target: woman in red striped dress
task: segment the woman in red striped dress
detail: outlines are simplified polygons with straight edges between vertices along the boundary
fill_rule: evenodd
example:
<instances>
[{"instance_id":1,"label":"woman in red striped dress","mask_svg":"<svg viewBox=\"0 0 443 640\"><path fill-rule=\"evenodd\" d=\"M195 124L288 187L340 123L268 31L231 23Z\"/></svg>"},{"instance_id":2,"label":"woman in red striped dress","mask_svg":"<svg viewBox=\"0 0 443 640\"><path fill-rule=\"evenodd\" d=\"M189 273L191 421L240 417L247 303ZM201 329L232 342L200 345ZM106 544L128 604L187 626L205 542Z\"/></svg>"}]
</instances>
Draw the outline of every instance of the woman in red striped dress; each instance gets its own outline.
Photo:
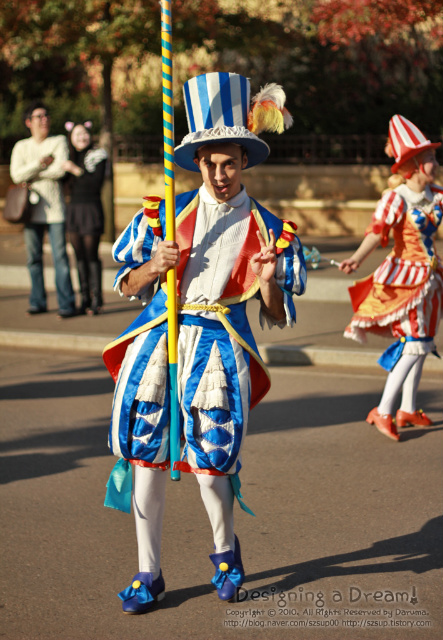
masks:
<instances>
[{"instance_id":1,"label":"woman in red striped dress","mask_svg":"<svg viewBox=\"0 0 443 640\"><path fill-rule=\"evenodd\" d=\"M378 246L386 246L392 228L394 243L392 251L372 275L358 282L354 290L357 294L353 302L354 314L344 336L365 343L367 332L393 337L398 340L386 350L378 362L389 372L380 404L370 412L366 420L382 433L395 441L400 439L396 428L412 425L429 426L433 423L423 412L416 409L416 396L426 354L436 351L434 340L441 317L443 292L443 265L436 252L435 237L443 216L443 188L434 184L438 163L435 157L435 149L442 143L431 143L413 123L397 114L390 121L386 153L397 160L391 170L403 178L401 185L384 193L375 210L372 221L360 246L354 254L340 264L340 269L348 274L356 271L365 258ZM401 405L393 421L394 404L402 388Z\"/></svg>"}]
</instances>

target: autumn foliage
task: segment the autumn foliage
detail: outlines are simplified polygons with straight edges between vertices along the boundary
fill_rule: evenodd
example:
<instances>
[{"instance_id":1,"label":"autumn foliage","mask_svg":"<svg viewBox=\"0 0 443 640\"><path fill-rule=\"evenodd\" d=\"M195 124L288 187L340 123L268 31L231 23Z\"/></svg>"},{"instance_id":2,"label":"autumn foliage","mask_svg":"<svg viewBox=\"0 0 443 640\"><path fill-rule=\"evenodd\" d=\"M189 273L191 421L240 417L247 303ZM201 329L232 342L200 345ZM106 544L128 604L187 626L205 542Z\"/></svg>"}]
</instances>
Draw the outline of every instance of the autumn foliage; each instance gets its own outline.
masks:
<instances>
[{"instance_id":1,"label":"autumn foliage","mask_svg":"<svg viewBox=\"0 0 443 640\"><path fill-rule=\"evenodd\" d=\"M409 43L424 34L431 47L436 48L443 46L443 6L441 0L319 0L313 3L312 20L317 26L319 39L322 44L332 43L337 46L359 42L366 38L370 37L387 44L401 41Z\"/></svg>"},{"instance_id":2,"label":"autumn foliage","mask_svg":"<svg viewBox=\"0 0 443 640\"><path fill-rule=\"evenodd\" d=\"M441 127L441 106L443 99L443 0L287 0L265 3L255 0L261 11L247 12L255 1L173 0L173 45L176 56L200 48L206 51L203 64L191 62L184 72L192 75L216 69L241 73L249 77L254 93L269 81L283 84L288 97L287 105L294 116L293 133L383 133L391 113L399 111L415 122L425 122L433 134ZM100 99L105 106L104 124L109 127L112 102L118 128L126 134L132 131L138 135L158 130L161 105L152 86L136 90L128 83L122 95L111 94L111 75L115 61L130 60L128 68L136 69L150 55L158 56L160 51L160 8L157 0L3 0L0 5L0 132L6 127L8 134L17 128L18 113L26 100L49 93L53 104L65 105L71 100L72 108L92 106ZM103 100L101 93L103 85L108 91Z\"/></svg>"}]
</instances>

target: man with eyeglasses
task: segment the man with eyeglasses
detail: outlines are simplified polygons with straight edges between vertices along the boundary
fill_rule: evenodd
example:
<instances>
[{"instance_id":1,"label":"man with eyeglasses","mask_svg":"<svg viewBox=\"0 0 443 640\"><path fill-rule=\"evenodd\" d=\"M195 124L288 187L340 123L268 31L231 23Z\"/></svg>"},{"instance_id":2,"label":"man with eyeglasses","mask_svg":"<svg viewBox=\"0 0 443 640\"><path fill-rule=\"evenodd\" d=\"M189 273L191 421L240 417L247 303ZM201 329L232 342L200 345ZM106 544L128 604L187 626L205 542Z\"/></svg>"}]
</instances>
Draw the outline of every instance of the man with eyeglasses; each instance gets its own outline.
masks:
<instances>
[{"instance_id":1,"label":"man with eyeglasses","mask_svg":"<svg viewBox=\"0 0 443 640\"><path fill-rule=\"evenodd\" d=\"M67 142L64 135L50 136L50 115L45 105L41 102L33 102L24 113L24 122L32 136L17 142L12 151L10 170L12 181L17 184L27 182L30 186L30 221L25 225L24 234L27 253L27 263L31 280L28 316L47 312L47 300L43 272L43 244L44 234L47 229L50 240L55 270L55 280L58 304L58 316L66 319L75 315L75 296L71 282L69 262L66 250L65 227L65 204L62 187L60 180L65 174L63 167L69 156Z\"/></svg>"}]
</instances>

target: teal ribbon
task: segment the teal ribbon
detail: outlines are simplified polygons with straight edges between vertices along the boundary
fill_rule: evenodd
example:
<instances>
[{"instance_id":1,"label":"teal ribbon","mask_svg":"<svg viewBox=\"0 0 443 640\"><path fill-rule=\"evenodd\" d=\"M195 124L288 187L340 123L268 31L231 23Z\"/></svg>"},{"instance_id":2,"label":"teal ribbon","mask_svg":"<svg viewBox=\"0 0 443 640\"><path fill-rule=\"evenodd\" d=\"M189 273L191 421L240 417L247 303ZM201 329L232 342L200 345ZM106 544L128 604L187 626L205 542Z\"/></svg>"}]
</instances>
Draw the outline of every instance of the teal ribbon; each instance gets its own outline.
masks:
<instances>
[{"instance_id":1,"label":"teal ribbon","mask_svg":"<svg viewBox=\"0 0 443 640\"><path fill-rule=\"evenodd\" d=\"M104 506L125 512L129 514L131 510L132 482L132 472L130 463L126 460L120 458L111 472L107 485L107 490L104 503Z\"/></svg>"},{"instance_id":2,"label":"teal ribbon","mask_svg":"<svg viewBox=\"0 0 443 640\"><path fill-rule=\"evenodd\" d=\"M154 599L150 592L145 584L141 583L140 587L136 589L131 585L117 595L123 602L137 596L138 604L145 604L154 600Z\"/></svg>"},{"instance_id":3,"label":"teal ribbon","mask_svg":"<svg viewBox=\"0 0 443 640\"><path fill-rule=\"evenodd\" d=\"M234 492L234 494L237 499L242 510L251 515L255 517L255 515L251 509L243 502L243 497L240 491L241 485L240 479L238 473L233 474L229 474L230 481Z\"/></svg>"},{"instance_id":4,"label":"teal ribbon","mask_svg":"<svg viewBox=\"0 0 443 640\"><path fill-rule=\"evenodd\" d=\"M389 346L376 362L388 372L392 371L395 366L402 355L406 342L410 342L419 341L428 342L433 340L433 337L417 338L411 336L407 336L401 338L397 341Z\"/></svg>"},{"instance_id":5,"label":"teal ribbon","mask_svg":"<svg viewBox=\"0 0 443 640\"><path fill-rule=\"evenodd\" d=\"M235 585L233 586L239 587L243 584L244 578L244 573L236 567L234 567L230 570L226 571L217 570L216 573L212 579L211 582L217 589L221 589L223 587L224 583L227 578Z\"/></svg>"}]
</instances>

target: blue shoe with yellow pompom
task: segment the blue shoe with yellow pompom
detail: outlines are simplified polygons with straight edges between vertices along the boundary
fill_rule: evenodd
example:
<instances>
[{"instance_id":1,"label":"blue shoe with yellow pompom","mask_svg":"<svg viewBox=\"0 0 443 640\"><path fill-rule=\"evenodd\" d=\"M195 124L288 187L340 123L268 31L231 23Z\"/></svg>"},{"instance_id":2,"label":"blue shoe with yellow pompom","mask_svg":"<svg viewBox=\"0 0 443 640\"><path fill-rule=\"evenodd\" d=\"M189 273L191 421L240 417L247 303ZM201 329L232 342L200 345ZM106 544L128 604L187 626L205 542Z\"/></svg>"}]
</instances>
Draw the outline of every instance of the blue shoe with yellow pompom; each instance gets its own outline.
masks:
<instances>
[{"instance_id":1,"label":"blue shoe with yellow pompom","mask_svg":"<svg viewBox=\"0 0 443 640\"><path fill-rule=\"evenodd\" d=\"M132 584L117 595L123 601L122 608L124 613L133 615L147 613L154 603L162 600L165 595L165 583L161 572L157 579L153 580L153 574L149 572L140 572L134 576Z\"/></svg>"},{"instance_id":2,"label":"blue shoe with yellow pompom","mask_svg":"<svg viewBox=\"0 0 443 640\"><path fill-rule=\"evenodd\" d=\"M218 597L224 601L234 600L238 590L243 583L245 576L242 562L240 545L237 536L235 536L235 549L233 550L211 554L209 557L217 570L215 575L211 581L217 589Z\"/></svg>"}]
</instances>

